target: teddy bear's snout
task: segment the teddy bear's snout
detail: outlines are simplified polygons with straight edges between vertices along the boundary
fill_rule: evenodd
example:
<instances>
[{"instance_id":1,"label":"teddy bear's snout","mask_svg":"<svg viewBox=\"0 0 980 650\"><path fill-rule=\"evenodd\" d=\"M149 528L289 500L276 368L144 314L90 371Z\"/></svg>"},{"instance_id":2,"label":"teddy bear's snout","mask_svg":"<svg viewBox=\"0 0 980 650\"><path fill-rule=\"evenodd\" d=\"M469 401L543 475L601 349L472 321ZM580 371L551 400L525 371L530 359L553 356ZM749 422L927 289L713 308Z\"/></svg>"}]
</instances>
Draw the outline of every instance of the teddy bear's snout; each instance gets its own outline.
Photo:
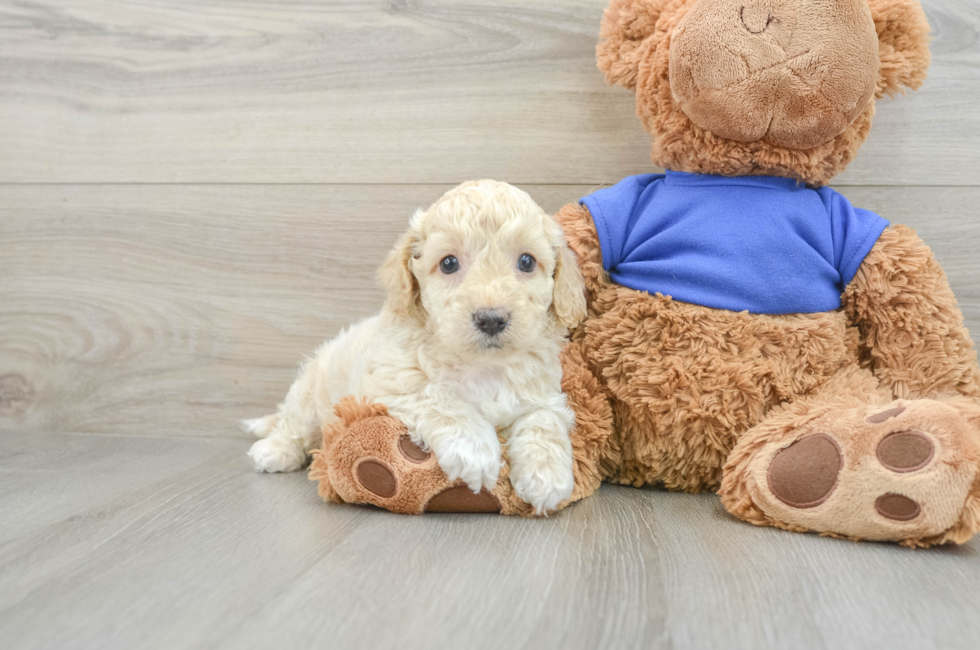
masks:
<instances>
[{"instance_id":1,"label":"teddy bear's snout","mask_svg":"<svg viewBox=\"0 0 980 650\"><path fill-rule=\"evenodd\" d=\"M860 115L872 99L878 74L878 42L874 23L866 0L695 0L672 34L669 59L672 96L686 115L698 126L722 138L742 142L762 142L792 149L808 149L832 140Z\"/></svg>"}]
</instances>

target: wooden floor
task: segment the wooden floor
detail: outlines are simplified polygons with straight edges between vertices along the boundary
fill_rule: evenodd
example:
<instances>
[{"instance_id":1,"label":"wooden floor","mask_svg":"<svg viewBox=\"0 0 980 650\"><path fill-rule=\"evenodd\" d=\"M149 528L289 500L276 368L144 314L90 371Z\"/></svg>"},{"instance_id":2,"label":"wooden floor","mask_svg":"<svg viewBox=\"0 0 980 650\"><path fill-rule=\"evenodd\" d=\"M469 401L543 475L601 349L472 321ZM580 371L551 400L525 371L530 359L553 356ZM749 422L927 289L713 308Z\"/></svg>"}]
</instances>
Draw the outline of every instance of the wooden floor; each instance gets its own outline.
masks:
<instances>
[{"instance_id":1,"label":"wooden floor","mask_svg":"<svg viewBox=\"0 0 980 650\"><path fill-rule=\"evenodd\" d=\"M0 500L0 639L4 648L467 648L698 649L715 648L976 648L980 594L978 545L918 552L882 544L860 544L752 527L728 517L717 498L606 486L590 499L547 520L531 521L487 515L400 516L369 508L324 505L303 475L261 476L249 471L240 440L115 435L1 434Z\"/></svg>"},{"instance_id":2,"label":"wooden floor","mask_svg":"<svg viewBox=\"0 0 980 650\"><path fill-rule=\"evenodd\" d=\"M921 552L754 528L729 518L716 498L612 487L548 520L528 521L489 516L401 517L370 509L325 505L303 475L263 476L250 472L235 420L268 412L287 389L300 357L352 319L373 313L381 303L373 272L411 214L460 180L487 176L518 184L550 211L624 175L653 171L630 92L605 86L592 55L604 0L328 0L24 0L0 4L0 648L645 648L977 648L980 629L980 544ZM835 186L856 204L918 229L944 265L972 330L980 333L980 18L975 0L924 0L933 31L934 66L923 90L879 105L871 138Z\"/></svg>"}]
</instances>

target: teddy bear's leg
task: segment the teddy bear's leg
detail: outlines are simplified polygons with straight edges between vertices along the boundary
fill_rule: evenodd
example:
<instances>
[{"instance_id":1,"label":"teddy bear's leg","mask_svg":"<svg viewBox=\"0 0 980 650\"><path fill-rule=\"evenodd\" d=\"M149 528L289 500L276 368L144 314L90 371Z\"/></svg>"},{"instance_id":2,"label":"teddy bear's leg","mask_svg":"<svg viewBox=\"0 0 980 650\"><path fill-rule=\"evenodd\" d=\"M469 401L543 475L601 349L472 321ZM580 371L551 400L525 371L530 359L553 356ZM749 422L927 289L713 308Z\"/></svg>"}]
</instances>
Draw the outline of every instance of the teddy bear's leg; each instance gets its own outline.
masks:
<instances>
[{"instance_id":1,"label":"teddy bear's leg","mask_svg":"<svg viewBox=\"0 0 980 650\"><path fill-rule=\"evenodd\" d=\"M727 510L750 523L851 538L900 542L909 546L925 546L947 542L964 543L980 526L980 403L958 394L934 399L893 400L868 370L852 366L828 382L818 394L778 408L740 438L725 464L720 495Z\"/></svg>"},{"instance_id":2,"label":"teddy bear's leg","mask_svg":"<svg viewBox=\"0 0 980 650\"><path fill-rule=\"evenodd\" d=\"M388 414L384 406L346 397L337 406L338 421L324 428L322 448L315 451L309 474L311 480L319 481L319 494L326 500L373 505L398 513L415 514L426 512L493 512L531 516L534 510L516 495L509 481L509 463L506 456L506 441L502 440L505 462L494 490L474 494L461 481L451 482L441 470L435 457L413 444L404 425ZM577 344L569 344L562 352L563 375L562 388L576 416L576 425L572 435L574 487L571 497L559 505L558 509L590 495L600 484L599 456L612 429L612 417L609 402L595 378L589 373Z\"/></svg>"},{"instance_id":3,"label":"teddy bear's leg","mask_svg":"<svg viewBox=\"0 0 980 650\"><path fill-rule=\"evenodd\" d=\"M604 477L600 464L613 430L613 415L610 400L604 389L588 367L581 342L572 342L562 350L562 389L575 415L575 429L571 436L575 482L572 494L567 503L572 503L589 496L598 488Z\"/></svg>"}]
</instances>

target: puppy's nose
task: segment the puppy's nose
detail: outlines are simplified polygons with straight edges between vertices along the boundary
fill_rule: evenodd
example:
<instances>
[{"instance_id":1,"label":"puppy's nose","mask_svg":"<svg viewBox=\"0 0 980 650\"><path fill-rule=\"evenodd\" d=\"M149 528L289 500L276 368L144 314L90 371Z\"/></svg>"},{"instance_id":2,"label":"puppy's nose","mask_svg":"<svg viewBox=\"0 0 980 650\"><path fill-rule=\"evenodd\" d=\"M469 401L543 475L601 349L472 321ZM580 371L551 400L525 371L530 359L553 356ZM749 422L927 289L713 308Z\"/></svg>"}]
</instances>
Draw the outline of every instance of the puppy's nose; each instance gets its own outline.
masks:
<instances>
[{"instance_id":1,"label":"puppy's nose","mask_svg":"<svg viewBox=\"0 0 980 650\"><path fill-rule=\"evenodd\" d=\"M502 332L506 327L509 320L509 314L504 310L497 307L492 309L480 309L474 312L473 318L476 326L480 331L490 336L495 336Z\"/></svg>"}]
</instances>

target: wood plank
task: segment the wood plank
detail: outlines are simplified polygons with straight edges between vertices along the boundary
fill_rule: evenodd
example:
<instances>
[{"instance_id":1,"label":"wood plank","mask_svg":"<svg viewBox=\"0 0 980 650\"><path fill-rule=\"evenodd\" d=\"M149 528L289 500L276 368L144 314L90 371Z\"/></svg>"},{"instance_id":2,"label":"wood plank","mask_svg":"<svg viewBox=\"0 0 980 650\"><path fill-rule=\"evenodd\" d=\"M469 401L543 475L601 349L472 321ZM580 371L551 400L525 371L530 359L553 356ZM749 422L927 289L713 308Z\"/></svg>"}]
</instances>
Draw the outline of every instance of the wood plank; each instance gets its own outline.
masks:
<instances>
[{"instance_id":1,"label":"wood plank","mask_svg":"<svg viewBox=\"0 0 980 650\"><path fill-rule=\"evenodd\" d=\"M0 182L167 182L456 183L466 178L493 177L517 183L603 183L650 170L648 138L638 123L631 92L606 86L594 63L594 47L605 0L495 0L415 2L196 0L163 1L93 0L84 3L36 0L0 5ZM969 0L924 0L934 32L931 78L920 92L881 104L870 140L838 184L974 185L980 164L980 15Z\"/></svg>"},{"instance_id":2,"label":"wood plank","mask_svg":"<svg viewBox=\"0 0 980 650\"><path fill-rule=\"evenodd\" d=\"M238 437L237 419L269 413L286 392L300 358L352 320L371 315L384 299L374 282L375 270L415 209L436 199L449 186L71 186L0 186L0 427L28 430ZM973 331L980 331L980 271L976 263L980 229L973 216L980 201L979 188L852 188L845 189L852 202L918 228L944 265ZM588 186L529 186L525 187L549 212L591 191Z\"/></svg>"},{"instance_id":3,"label":"wood plank","mask_svg":"<svg viewBox=\"0 0 980 650\"><path fill-rule=\"evenodd\" d=\"M70 648L157 648L328 647L332 649L388 647L542 648L585 649L822 648L973 649L980 592L980 545L915 552L885 544L858 544L749 526L726 515L717 498L604 485L595 496L549 519L533 520L473 515L397 516L379 510L321 503L303 474L261 476L248 470L242 441L7 433L0 433L0 486L9 497L0 501L0 635L7 650Z\"/></svg>"}]
</instances>

